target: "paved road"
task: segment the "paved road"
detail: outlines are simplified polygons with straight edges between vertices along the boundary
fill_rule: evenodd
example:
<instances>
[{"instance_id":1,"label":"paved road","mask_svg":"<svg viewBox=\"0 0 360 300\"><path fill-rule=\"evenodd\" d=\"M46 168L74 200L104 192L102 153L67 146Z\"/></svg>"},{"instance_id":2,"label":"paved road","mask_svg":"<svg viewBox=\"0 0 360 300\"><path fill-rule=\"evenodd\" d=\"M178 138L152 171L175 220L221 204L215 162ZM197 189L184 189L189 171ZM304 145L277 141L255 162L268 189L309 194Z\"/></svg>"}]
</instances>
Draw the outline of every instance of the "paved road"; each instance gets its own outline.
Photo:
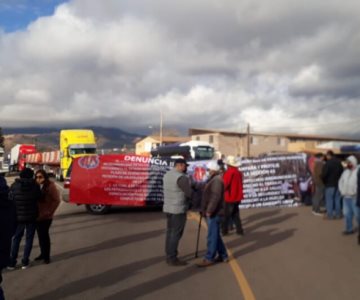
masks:
<instances>
[{"instance_id":1,"label":"paved road","mask_svg":"<svg viewBox=\"0 0 360 300\"><path fill-rule=\"evenodd\" d=\"M190 263L184 267L170 267L165 264L163 254L165 219L159 210L145 210L117 209L107 216L95 216L87 214L82 206L78 207L63 203L59 210L52 227L53 247L53 261L50 265L34 264L27 270L17 270L4 273L4 286L9 300L38 299L220 299L331 299L357 299L358 290L360 258L359 251L355 236L342 236L343 221L325 221L311 214L309 207L257 209L242 211L246 236L241 238L232 233L224 239L234 258L230 263L221 263L203 270L195 267L194 251L198 224L195 214L190 214L185 233L180 246L180 253ZM202 255L206 247L205 242L206 229L202 227L200 249ZM32 257L38 255L38 248L36 240Z\"/></svg>"}]
</instances>

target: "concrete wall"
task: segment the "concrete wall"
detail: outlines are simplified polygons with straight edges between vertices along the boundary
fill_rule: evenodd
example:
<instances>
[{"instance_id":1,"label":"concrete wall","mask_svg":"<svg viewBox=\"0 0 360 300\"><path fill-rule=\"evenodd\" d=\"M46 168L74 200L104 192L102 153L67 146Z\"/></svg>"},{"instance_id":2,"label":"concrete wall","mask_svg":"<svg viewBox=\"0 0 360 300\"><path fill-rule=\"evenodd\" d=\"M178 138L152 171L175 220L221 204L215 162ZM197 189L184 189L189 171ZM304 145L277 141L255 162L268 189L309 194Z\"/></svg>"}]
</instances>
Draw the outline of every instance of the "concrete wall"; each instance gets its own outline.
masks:
<instances>
[{"instance_id":1,"label":"concrete wall","mask_svg":"<svg viewBox=\"0 0 360 300\"><path fill-rule=\"evenodd\" d=\"M207 142L213 141L211 144L214 146L215 150L226 156L231 155L244 157L248 157L248 137L245 135L234 135L218 133L213 133L211 134L192 135L192 140L206 141ZM287 151L287 146L289 142L289 138L278 136L270 136L250 135L250 144L249 148L250 152L250 156L257 156L264 153L274 151L281 151L279 152Z\"/></svg>"},{"instance_id":2,"label":"concrete wall","mask_svg":"<svg viewBox=\"0 0 360 300\"><path fill-rule=\"evenodd\" d=\"M140 155L145 155L150 154L151 149L155 147L160 142L151 137L147 137L136 143L135 154Z\"/></svg>"},{"instance_id":3,"label":"concrete wall","mask_svg":"<svg viewBox=\"0 0 360 300\"><path fill-rule=\"evenodd\" d=\"M305 142L292 142L288 143L288 151L293 152L298 152L307 151L311 150L312 151L316 150L316 147L318 143L317 141L307 141ZM320 149L319 152L321 152Z\"/></svg>"},{"instance_id":4,"label":"concrete wall","mask_svg":"<svg viewBox=\"0 0 360 300\"><path fill-rule=\"evenodd\" d=\"M279 152L283 152L287 151L287 146L289 142L288 138L279 136L251 136L250 139L250 156L257 156L261 154L270 152L274 151Z\"/></svg>"}]
</instances>

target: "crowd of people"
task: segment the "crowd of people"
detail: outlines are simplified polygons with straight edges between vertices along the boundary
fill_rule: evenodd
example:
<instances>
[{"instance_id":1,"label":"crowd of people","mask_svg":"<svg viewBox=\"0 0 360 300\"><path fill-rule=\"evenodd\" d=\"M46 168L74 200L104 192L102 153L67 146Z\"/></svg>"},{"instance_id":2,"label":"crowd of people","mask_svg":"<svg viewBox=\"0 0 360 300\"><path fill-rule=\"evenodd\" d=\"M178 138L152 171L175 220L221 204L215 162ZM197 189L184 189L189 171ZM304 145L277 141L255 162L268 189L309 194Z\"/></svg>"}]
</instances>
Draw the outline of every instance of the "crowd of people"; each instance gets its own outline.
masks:
<instances>
[{"instance_id":1,"label":"crowd of people","mask_svg":"<svg viewBox=\"0 0 360 300\"><path fill-rule=\"evenodd\" d=\"M226 262L230 259L221 236L226 236L231 228L235 228L236 234L245 235L240 216L239 205L243 197L243 175L239 169L240 163L234 156L229 156L225 160L211 161L207 164L207 179L205 183L192 182L186 174L188 165L185 159L180 158L175 160L173 169L167 172L163 179L164 200L163 211L166 215L167 223L165 246L166 260L167 264L173 266L182 266L188 263L178 258L178 246L183 234L186 223L186 216L190 200L199 189L201 197L199 206L201 217L205 219L208 225L207 242L207 249L203 258L197 265L201 267L207 267L219 262ZM51 260L50 252L51 244L49 230L52 223L54 214L60 202L60 196L55 184L44 170L39 170L34 173L31 169L25 168L9 189L4 177L0 175L0 300L4 299L3 291L1 287L1 269L13 270L17 267L19 250L22 238L25 234L25 244L21 261L21 269L27 269L30 265L30 259L35 233L38 237L40 253L34 260L49 264ZM298 188L303 203L312 206L313 215L322 216L327 220L340 219L344 217L345 223L344 235L350 235L356 232L353 222L354 216L359 230L360 226L360 168L356 157L352 155L347 158L345 162L341 162L331 150L324 155L320 153L316 154L311 168L311 177L300 180ZM360 229L357 241L360 245Z\"/></svg>"},{"instance_id":2,"label":"crowd of people","mask_svg":"<svg viewBox=\"0 0 360 300\"><path fill-rule=\"evenodd\" d=\"M238 235L244 234L239 211L239 205L243 197L243 177L239 167L239 162L234 156L229 156L224 160L212 161L207 164L208 176L207 182L201 186L192 184L186 175L187 163L184 159L176 159L174 168L164 175L164 206L163 210L167 217L166 245L165 249L167 264L176 266L183 265L187 263L179 259L177 249L185 227L187 210L190 199L197 190L201 189L200 210L201 215L205 218L208 226L207 245L207 251L201 262L196 265L200 267L210 266L217 262L228 261L228 256L221 237L227 235L230 228L234 227ZM349 156L344 162L340 161L332 151L328 151L325 155L321 153L316 154L310 169L311 173L308 177L299 179L297 190L303 204L312 206L312 213L317 216L322 216L325 220L345 219L343 235L352 235L357 231L353 223L355 217L358 233L357 240L360 245L360 170L357 159L354 155ZM281 190L285 189L282 183Z\"/></svg>"},{"instance_id":3,"label":"crowd of people","mask_svg":"<svg viewBox=\"0 0 360 300\"><path fill-rule=\"evenodd\" d=\"M325 220L345 219L343 235L351 235L356 232L353 222L355 217L357 228L360 228L360 170L357 158L353 155L348 156L344 162L341 162L332 151L328 151L325 155L321 153L316 154L312 167L311 196L312 213L317 216L323 216ZM360 230L358 230L358 242L360 245Z\"/></svg>"},{"instance_id":4,"label":"crowd of people","mask_svg":"<svg viewBox=\"0 0 360 300\"><path fill-rule=\"evenodd\" d=\"M186 265L188 262L178 259L178 245L184 231L186 220L186 215L190 200L194 191L201 189L200 213L201 217L205 218L208 226L207 241L207 250L203 258L197 265L199 267L205 267L210 266L218 262L227 262L229 258L221 236L227 235L230 227L234 226L238 235L244 235L239 209L239 205L243 197L243 179L242 174L239 169L239 163L235 157L230 156L224 161L211 161L207 164L208 180L204 183L191 183L186 174L188 163L183 159L177 159L174 163L174 168L167 172L164 177L164 202L163 211L166 215L167 219L167 225L165 245L166 261L168 265L175 266L179 266Z\"/></svg>"},{"instance_id":5,"label":"crowd of people","mask_svg":"<svg viewBox=\"0 0 360 300\"><path fill-rule=\"evenodd\" d=\"M60 196L55 183L50 180L48 174L43 170L39 170L35 172L28 167L21 171L19 176L9 188L4 177L0 175L0 300L4 300L4 294L1 285L2 280L1 273L2 269L14 270L18 265L18 257L20 245L23 237L25 234L25 243L21 261L20 269L27 269L30 265L30 257L32 250L35 233L37 233L39 243L40 253L34 260L48 264L51 262L50 251L51 244L49 231L55 211L60 203Z\"/></svg>"}]
</instances>

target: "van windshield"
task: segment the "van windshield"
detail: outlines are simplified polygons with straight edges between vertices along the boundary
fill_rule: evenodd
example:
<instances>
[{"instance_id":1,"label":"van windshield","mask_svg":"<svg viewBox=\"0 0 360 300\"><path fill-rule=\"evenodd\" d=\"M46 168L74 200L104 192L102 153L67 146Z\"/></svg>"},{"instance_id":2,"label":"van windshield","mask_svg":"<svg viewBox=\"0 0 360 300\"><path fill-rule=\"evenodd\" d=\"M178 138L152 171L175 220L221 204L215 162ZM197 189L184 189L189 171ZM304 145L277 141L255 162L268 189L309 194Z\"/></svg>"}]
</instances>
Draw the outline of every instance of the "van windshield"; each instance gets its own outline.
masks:
<instances>
[{"instance_id":1,"label":"van windshield","mask_svg":"<svg viewBox=\"0 0 360 300\"><path fill-rule=\"evenodd\" d=\"M208 160L213 158L214 154L214 148L206 146L200 146L196 147L193 147L193 149L195 153L195 160Z\"/></svg>"}]
</instances>

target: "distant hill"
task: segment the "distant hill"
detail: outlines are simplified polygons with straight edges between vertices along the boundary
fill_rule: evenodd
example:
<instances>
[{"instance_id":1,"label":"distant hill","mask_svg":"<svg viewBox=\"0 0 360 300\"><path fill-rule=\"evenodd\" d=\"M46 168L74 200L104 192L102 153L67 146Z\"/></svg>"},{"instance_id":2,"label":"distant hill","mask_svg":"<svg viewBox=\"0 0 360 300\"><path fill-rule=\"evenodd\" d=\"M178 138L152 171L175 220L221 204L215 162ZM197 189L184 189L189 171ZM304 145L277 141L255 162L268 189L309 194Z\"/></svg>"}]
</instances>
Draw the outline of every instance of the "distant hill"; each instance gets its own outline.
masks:
<instances>
[{"instance_id":1,"label":"distant hill","mask_svg":"<svg viewBox=\"0 0 360 300\"><path fill-rule=\"evenodd\" d=\"M15 144L36 144L38 150L40 151L55 150L59 148L59 134L61 129L77 129L78 128L56 128L25 127L23 128L3 128L3 132L5 139L5 151L8 152ZM139 134L126 132L120 129L115 128L97 127L86 127L86 129L91 129L94 131L97 141L98 149L113 149L115 148L120 149L125 148L129 150L134 149L135 143L144 136Z\"/></svg>"}]
</instances>

